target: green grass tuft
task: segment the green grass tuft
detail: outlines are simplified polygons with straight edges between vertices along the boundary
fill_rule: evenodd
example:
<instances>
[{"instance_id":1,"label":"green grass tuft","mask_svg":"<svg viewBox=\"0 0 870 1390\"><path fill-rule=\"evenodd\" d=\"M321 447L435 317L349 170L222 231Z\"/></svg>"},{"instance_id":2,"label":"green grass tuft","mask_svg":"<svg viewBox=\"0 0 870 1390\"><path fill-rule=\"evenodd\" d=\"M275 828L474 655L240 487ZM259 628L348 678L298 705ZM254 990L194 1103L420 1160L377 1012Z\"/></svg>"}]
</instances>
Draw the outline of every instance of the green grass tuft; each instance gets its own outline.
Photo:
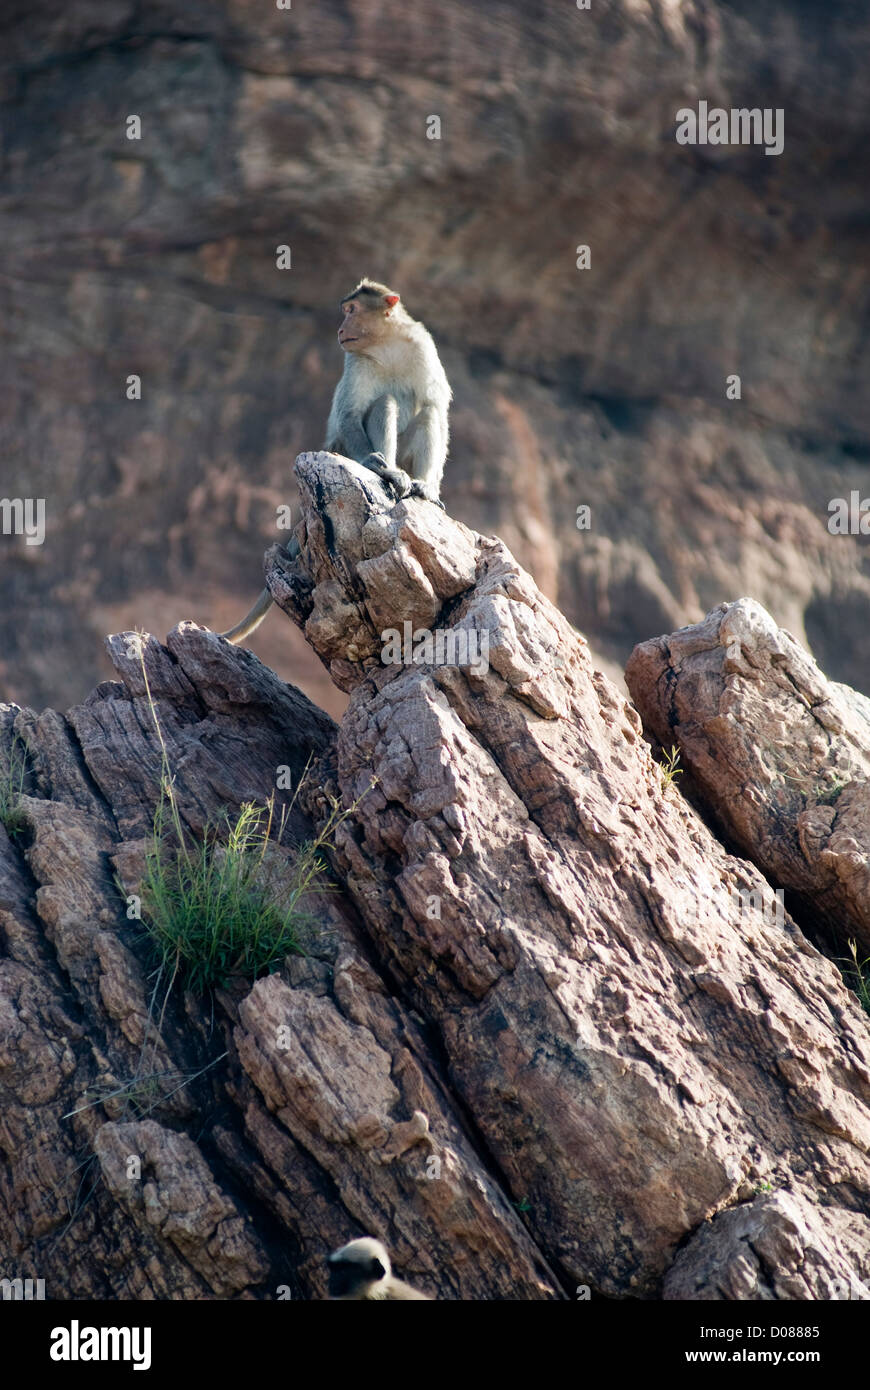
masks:
<instances>
[{"instance_id":1,"label":"green grass tuft","mask_svg":"<svg viewBox=\"0 0 870 1390\"><path fill-rule=\"evenodd\" d=\"M857 942L851 938L848 943L851 958L840 958L844 963L843 975L846 985L855 992L864 1010L870 1015L870 956L859 961L857 949Z\"/></svg>"},{"instance_id":2,"label":"green grass tuft","mask_svg":"<svg viewBox=\"0 0 870 1390\"><path fill-rule=\"evenodd\" d=\"M323 889L325 865L321 855L342 815L335 809L317 840L301 847L293 864L278 852L283 819L273 840L274 801L263 807L245 804L235 819L225 814L221 823L208 829L194 846L165 828L167 799L158 806L141 889L143 920L165 977L177 978L194 993L203 993L237 976L254 979L277 968L288 954L302 951L301 935L315 923L312 914L304 910L303 899L315 889Z\"/></svg>"},{"instance_id":3,"label":"green grass tuft","mask_svg":"<svg viewBox=\"0 0 870 1390\"><path fill-rule=\"evenodd\" d=\"M20 799L23 794L27 772L26 743L14 732L8 749L0 748L0 820L11 839L22 834L25 828L25 822L20 806Z\"/></svg>"},{"instance_id":4,"label":"green grass tuft","mask_svg":"<svg viewBox=\"0 0 870 1390\"><path fill-rule=\"evenodd\" d=\"M274 795L263 807L246 802L234 819L225 811L218 824L206 826L199 840L192 842L182 823L166 747L148 680L144 642L140 635L138 652L148 704L162 751L161 794L155 812L141 887L143 923L159 967L157 979L168 980L166 1000L176 979L193 992L202 994L238 976L254 979L277 968L288 954L302 952L302 937L316 920L302 905L310 892L326 890L324 852L331 846L333 833L358 805L343 812L334 798L327 821L314 841L300 846L292 863L280 848L286 823L307 774L307 769L275 825Z\"/></svg>"},{"instance_id":5,"label":"green grass tuft","mask_svg":"<svg viewBox=\"0 0 870 1390\"><path fill-rule=\"evenodd\" d=\"M672 745L670 750L662 750L662 760L660 767L662 778L662 787L665 791L669 786L676 783L676 779L682 775L683 770L679 765L680 751L677 745Z\"/></svg>"}]
</instances>

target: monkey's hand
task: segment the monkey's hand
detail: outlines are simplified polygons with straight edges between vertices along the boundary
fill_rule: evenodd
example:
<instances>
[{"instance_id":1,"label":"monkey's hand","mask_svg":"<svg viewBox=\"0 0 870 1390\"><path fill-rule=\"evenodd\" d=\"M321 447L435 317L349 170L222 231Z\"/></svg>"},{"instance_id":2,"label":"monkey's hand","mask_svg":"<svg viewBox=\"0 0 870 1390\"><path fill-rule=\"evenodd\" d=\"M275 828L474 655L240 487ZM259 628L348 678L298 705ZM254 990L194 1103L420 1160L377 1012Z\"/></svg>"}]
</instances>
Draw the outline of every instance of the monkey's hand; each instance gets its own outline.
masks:
<instances>
[{"instance_id":1,"label":"monkey's hand","mask_svg":"<svg viewBox=\"0 0 870 1390\"><path fill-rule=\"evenodd\" d=\"M439 497L432 495L427 489L424 483L416 480L411 483L410 495L427 500L443 510L445 510L445 506Z\"/></svg>"},{"instance_id":2,"label":"monkey's hand","mask_svg":"<svg viewBox=\"0 0 870 1390\"><path fill-rule=\"evenodd\" d=\"M388 469L382 473L382 479L393 491L398 499L408 496L412 489L412 481L409 475L402 469Z\"/></svg>"},{"instance_id":3,"label":"monkey's hand","mask_svg":"<svg viewBox=\"0 0 870 1390\"><path fill-rule=\"evenodd\" d=\"M377 473L383 483L389 487L395 494L397 498L405 497L410 493L412 486L411 478L403 469L391 468L387 465L384 455L379 452L373 452L361 460L362 465Z\"/></svg>"},{"instance_id":4,"label":"monkey's hand","mask_svg":"<svg viewBox=\"0 0 870 1390\"><path fill-rule=\"evenodd\" d=\"M382 453L373 451L360 460L361 465L382 476L387 469L387 465L385 457Z\"/></svg>"}]
</instances>

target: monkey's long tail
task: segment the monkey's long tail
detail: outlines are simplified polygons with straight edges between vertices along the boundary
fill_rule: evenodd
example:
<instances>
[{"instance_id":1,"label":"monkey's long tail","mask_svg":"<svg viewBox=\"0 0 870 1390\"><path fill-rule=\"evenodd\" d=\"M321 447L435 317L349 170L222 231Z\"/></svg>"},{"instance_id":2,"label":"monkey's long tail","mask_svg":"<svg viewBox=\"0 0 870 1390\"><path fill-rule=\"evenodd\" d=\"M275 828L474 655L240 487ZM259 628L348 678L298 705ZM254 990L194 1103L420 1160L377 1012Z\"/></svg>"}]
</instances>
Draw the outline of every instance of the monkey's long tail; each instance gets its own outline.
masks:
<instances>
[{"instance_id":1,"label":"monkey's long tail","mask_svg":"<svg viewBox=\"0 0 870 1390\"><path fill-rule=\"evenodd\" d=\"M220 635L231 643L236 644L242 641L258 628L266 615L273 602L268 589L264 589L246 617L236 626Z\"/></svg>"}]
</instances>

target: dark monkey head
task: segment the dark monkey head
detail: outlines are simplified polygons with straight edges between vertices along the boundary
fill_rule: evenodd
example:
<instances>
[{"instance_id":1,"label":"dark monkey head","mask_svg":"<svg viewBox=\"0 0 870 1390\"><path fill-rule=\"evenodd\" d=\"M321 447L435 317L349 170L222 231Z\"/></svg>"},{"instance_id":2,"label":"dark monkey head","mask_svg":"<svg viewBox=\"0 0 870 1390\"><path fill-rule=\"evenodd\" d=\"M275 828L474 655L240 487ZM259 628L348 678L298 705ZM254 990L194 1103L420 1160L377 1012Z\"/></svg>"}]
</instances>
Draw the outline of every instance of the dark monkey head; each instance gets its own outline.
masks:
<instances>
[{"instance_id":1,"label":"dark monkey head","mask_svg":"<svg viewBox=\"0 0 870 1390\"><path fill-rule=\"evenodd\" d=\"M342 300L340 306L343 318L338 334L338 341L344 351L354 353L365 351L367 347L383 341L392 334L397 324L407 320L399 295L384 285L364 278L349 296Z\"/></svg>"},{"instance_id":2,"label":"dark monkey head","mask_svg":"<svg viewBox=\"0 0 870 1390\"><path fill-rule=\"evenodd\" d=\"M373 1238L363 1238L351 1242L328 1257L329 1294L331 1298L346 1298L351 1295L364 1296L376 1285L390 1276L390 1261L384 1246Z\"/></svg>"}]
</instances>

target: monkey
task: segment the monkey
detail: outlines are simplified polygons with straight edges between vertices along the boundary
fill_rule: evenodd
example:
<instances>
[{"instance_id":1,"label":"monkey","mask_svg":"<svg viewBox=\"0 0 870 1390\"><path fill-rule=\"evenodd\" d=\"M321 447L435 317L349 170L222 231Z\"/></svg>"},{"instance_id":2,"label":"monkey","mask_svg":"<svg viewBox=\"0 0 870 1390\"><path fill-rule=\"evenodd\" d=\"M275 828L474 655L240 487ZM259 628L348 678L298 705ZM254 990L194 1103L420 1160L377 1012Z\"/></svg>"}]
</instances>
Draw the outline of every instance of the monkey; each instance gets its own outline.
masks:
<instances>
[{"instance_id":1,"label":"monkey","mask_svg":"<svg viewBox=\"0 0 870 1390\"><path fill-rule=\"evenodd\" d=\"M439 504L440 487L449 441L448 409L453 396L430 333L407 313L399 295L384 285L366 278L339 305L344 316L337 337L345 356L343 374L335 390L327 426L326 450L346 455L376 472L402 496L411 494Z\"/></svg>"},{"instance_id":2,"label":"monkey","mask_svg":"<svg viewBox=\"0 0 870 1390\"><path fill-rule=\"evenodd\" d=\"M329 1255L327 1262L329 1277L329 1296L332 1301L435 1301L392 1275L390 1261L385 1246L379 1241L369 1236L352 1241Z\"/></svg>"},{"instance_id":3,"label":"monkey","mask_svg":"<svg viewBox=\"0 0 870 1390\"><path fill-rule=\"evenodd\" d=\"M433 340L426 328L407 313L399 295L384 285L366 278L340 303L342 318L337 340L345 356L343 372L334 392L323 449L351 458L376 473L398 497L413 496L423 498L442 508L440 489L449 440L448 411L453 396ZM263 590L249 614L235 627L220 635L234 644L243 640L259 626L273 602L267 588ZM292 559L299 551L295 538L288 549Z\"/></svg>"}]
</instances>

